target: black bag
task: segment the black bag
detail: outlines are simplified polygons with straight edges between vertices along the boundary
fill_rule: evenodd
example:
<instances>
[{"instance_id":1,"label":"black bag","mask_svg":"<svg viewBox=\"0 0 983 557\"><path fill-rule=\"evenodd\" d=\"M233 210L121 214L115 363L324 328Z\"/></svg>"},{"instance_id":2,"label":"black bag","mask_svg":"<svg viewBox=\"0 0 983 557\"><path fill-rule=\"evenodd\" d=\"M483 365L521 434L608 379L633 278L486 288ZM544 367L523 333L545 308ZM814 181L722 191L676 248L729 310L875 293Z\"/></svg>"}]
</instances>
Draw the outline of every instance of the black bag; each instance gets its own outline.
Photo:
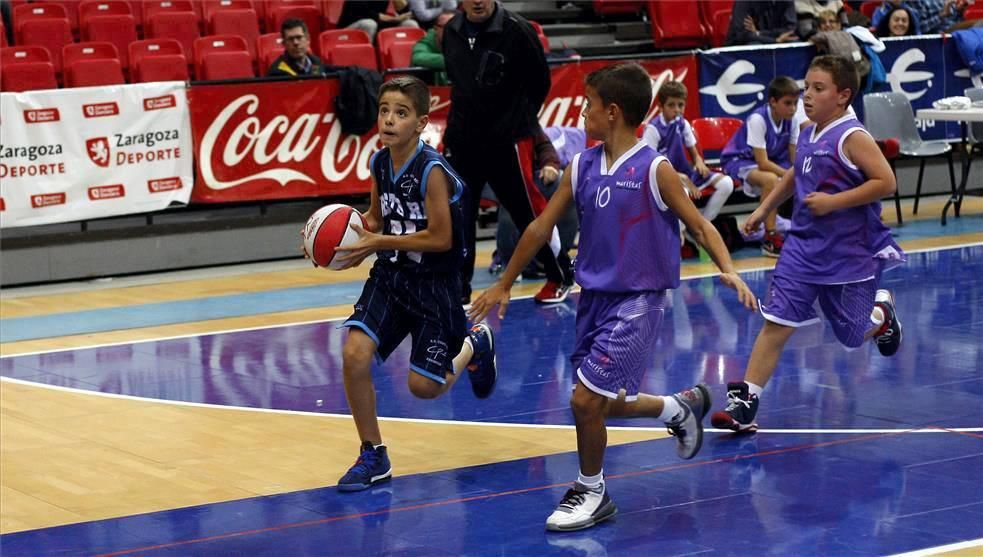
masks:
<instances>
[{"instance_id":1,"label":"black bag","mask_svg":"<svg viewBox=\"0 0 983 557\"><path fill-rule=\"evenodd\" d=\"M745 246L744 239L738 226L736 218L732 216L719 216L713 220L711 224L716 228L729 252L733 253Z\"/></svg>"},{"instance_id":2,"label":"black bag","mask_svg":"<svg viewBox=\"0 0 983 557\"><path fill-rule=\"evenodd\" d=\"M379 72L355 66L348 66L339 68L340 90L335 99L335 113L344 133L359 135L367 133L376 124L378 108L378 95L382 82L382 77Z\"/></svg>"}]
</instances>

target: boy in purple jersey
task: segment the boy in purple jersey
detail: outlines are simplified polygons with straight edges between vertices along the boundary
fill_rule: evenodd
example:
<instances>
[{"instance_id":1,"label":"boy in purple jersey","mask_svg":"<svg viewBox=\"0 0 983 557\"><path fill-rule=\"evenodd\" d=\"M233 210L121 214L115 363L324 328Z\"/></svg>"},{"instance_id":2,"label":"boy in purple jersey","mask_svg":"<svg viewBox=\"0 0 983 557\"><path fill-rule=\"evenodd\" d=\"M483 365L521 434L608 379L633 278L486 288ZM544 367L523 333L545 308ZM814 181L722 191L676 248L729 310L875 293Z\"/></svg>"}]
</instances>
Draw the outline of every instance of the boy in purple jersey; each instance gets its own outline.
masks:
<instances>
[{"instance_id":1,"label":"boy in purple jersey","mask_svg":"<svg viewBox=\"0 0 983 557\"><path fill-rule=\"evenodd\" d=\"M724 172L735 180L742 180L744 193L752 197L766 198L788 171L795 156L795 147L800 129L794 125L793 120L799 95L798 85L790 77L778 76L771 81L768 88L769 99L767 104L751 111L744 124L721 151L721 162ZM763 254L770 257L779 257L784 241L776 229L777 209L768 213L764 219L765 235L762 246Z\"/></svg>"},{"instance_id":2,"label":"boy in purple jersey","mask_svg":"<svg viewBox=\"0 0 983 557\"><path fill-rule=\"evenodd\" d=\"M728 406L710 417L714 427L749 433L758 429L754 420L762 390L774 372L784 345L797 328L820 321L813 306L817 299L841 344L854 349L872 337L884 356L896 354L902 339L902 329L891 292L878 288L881 272L902 263L904 255L880 220L880 199L896 191L895 175L875 142L848 108L860 83L854 64L839 56L819 56L812 61L806 76L804 102L806 114L815 124L805 129L800 137L794 169L786 174L777 187L748 219L745 229L753 229L774 209L794 194L795 198L792 225L761 311L766 321L754 344L743 382L728 384Z\"/></svg>"},{"instance_id":3,"label":"boy in purple jersey","mask_svg":"<svg viewBox=\"0 0 983 557\"><path fill-rule=\"evenodd\" d=\"M412 395L431 400L447 392L466 368L475 396L485 399L493 390L497 376L492 330L484 323L478 323L468 331L465 314L460 304L459 268L464 259L464 235L460 202L464 184L443 157L419 138L429 120L430 95L426 84L416 77L401 75L380 86L377 122L382 149L371 157L372 188L365 229L353 223L359 239L340 260L356 265L373 253L378 255L352 314L342 326L350 328L343 350L343 371L346 396L361 443L358 460L338 482L338 491L360 491L391 478L392 470L386 446L382 442L376 409L376 393L372 377L372 361L384 361L408 335L413 339L407 384Z\"/></svg>"},{"instance_id":4,"label":"boy in purple jersey","mask_svg":"<svg viewBox=\"0 0 983 557\"><path fill-rule=\"evenodd\" d=\"M750 308L756 306L753 295L734 269L730 256L715 228L701 216L683 189L676 171L667 160L636 137L635 132L652 102L649 75L638 64L619 64L594 71L586 78L584 118L587 135L604 143L576 155L543 213L525 230L503 276L474 302L468 316L479 321L500 303L499 318L504 318L512 284L528 262L550 238L555 223L574 200L582 224L575 276L582 289L578 305L575 348L571 360L578 377L571 401L577 432L580 476L545 523L548 530L565 531L584 529L615 514L616 507L606 493L602 464L607 441L605 417L645 417L663 420L677 440L677 454L686 460L696 455L702 443L702 419L711 400L704 384L670 396L654 396L638 392L665 310L668 290L679 285L679 218L685 223L698 242L705 247L721 271L721 282L737 291L740 301Z\"/></svg>"},{"instance_id":5,"label":"boy in purple jersey","mask_svg":"<svg viewBox=\"0 0 983 557\"><path fill-rule=\"evenodd\" d=\"M690 124L683 116L687 99L687 88L679 81L667 81L660 87L657 96L661 111L644 129L643 138L647 144L666 157L679 174L683 185L691 198L695 200L700 199L706 190L712 191L701 212L706 219L710 221L717 217L728 198L734 190L734 182L730 177L717 172L713 172L708 168L696 143L696 137ZM690 159L685 155L688 151Z\"/></svg>"}]
</instances>

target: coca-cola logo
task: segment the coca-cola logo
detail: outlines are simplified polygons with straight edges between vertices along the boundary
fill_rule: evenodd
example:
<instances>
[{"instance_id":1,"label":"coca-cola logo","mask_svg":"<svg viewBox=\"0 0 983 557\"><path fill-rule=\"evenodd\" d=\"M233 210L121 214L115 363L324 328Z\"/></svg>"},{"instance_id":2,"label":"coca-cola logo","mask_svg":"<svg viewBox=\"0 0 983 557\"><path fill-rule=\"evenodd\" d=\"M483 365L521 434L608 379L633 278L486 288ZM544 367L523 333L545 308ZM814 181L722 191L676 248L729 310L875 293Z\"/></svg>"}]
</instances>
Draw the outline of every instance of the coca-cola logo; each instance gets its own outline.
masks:
<instances>
[{"instance_id":1,"label":"coca-cola logo","mask_svg":"<svg viewBox=\"0 0 983 557\"><path fill-rule=\"evenodd\" d=\"M92 162L98 166L103 167L108 167L110 163L110 154L108 137L100 137L86 140L86 152Z\"/></svg>"},{"instance_id":2,"label":"coca-cola logo","mask_svg":"<svg viewBox=\"0 0 983 557\"><path fill-rule=\"evenodd\" d=\"M159 97L145 98L143 102L145 111L166 109L175 107L177 103L175 95L165 95Z\"/></svg>"},{"instance_id":3,"label":"coca-cola logo","mask_svg":"<svg viewBox=\"0 0 983 557\"><path fill-rule=\"evenodd\" d=\"M345 181L353 171L358 180L368 180L370 175L369 159L379 148L378 135L374 134L365 140L361 136L344 134L333 113L306 113L290 116L278 114L265 123L256 115L260 105L259 96L250 94L241 96L228 103L208 126L199 145L198 158L203 182L212 190L223 190L259 180L272 180L283 186L295 181L310 184ZM296 168L310 168L310 164L304 164L311 156L318 156L321 176L317 177L301 172ZM326 132L322 124L328 125Z\"/></svg>"},{"instance_id":4,"label":"coca-cola logo","mask_svg":"<svg viewBox=\"0 0 983 557\"><path fill-rule=\"evenodd\" d=\"M40 208L57 205L61 205L66 203L66 195L63 191L58 193L40 194L30 196L32 208Z\"/></svg>"},{"instance_id":5,"label":"coca-cola logo","mask_svg":"<svg viewBox=\"0 0 983 557\"><path fill-rule=\"evenodd\" d=\"M33 109L24 111L24 119L26 123L31 124L60 121L60 114L58 108L45 108L43 109Z\"/></svg>"},{"instance_id":6,"label":"coca-cola logo","mask_svg":"<svg viewBox=\"0 0 983 557\"><path fill-rule=\"evenodd\" d=\"M87 104L82 107L84 118L96 118L101 117L114 116L119 114L119 105L115 102L106 102L102 103Z\"/></svg>"},{"instance_id":7,"label":"coca-cola logo","mask_svg":"<svg viewBox=\"0 0 983 557\"><path fill-rule=\"evenodd\" d=\"M120 184L115 185L96 186L88 188L88 196L90 200L94 201L125 197L125 190L124 186Z\"/></svg>"},{"instance_id":8,"label":"coca-cola logo","mask_svg":"<svg viewBox=\"0 0 983 557\"><path fill-rule=\"evenodd\" d=\"M182 189L182 182L180 178L176 177L167 178L150 180L147 183L148 191L151 193L157 193Z\"/></svg>"}]
</instances>

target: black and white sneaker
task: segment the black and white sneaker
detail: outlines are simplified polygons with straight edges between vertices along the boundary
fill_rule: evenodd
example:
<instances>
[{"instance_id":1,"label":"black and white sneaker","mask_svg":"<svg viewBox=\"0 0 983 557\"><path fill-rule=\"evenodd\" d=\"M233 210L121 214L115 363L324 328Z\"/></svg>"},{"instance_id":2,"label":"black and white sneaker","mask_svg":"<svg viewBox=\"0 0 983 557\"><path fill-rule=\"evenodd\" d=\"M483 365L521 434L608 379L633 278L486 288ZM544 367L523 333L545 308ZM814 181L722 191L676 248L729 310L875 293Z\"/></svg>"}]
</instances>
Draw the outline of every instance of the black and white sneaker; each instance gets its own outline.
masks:
<instances>
[{"instance_id":1,"label":"black and white sneaker","mask_svg":"<svg viewBox=\"0 0 983 557\"><path fill-rule=\"evenodd\" d=\"M702 445L703 433L702 420L711 406L711 396L705 384L699 384L692 388L671 396L680 404L682 411L674 420L666 423L668 430L677 440L677 454L684 459L691 459L698 453Z\"/></svg>"},{"instance_id":2,"label":"black and white sneaker","mask_svg":"<svg viewBox=\"0 0 983 557\"><path fill-rule=\"evenodd\" d=\"M548 518L546 522L546 529L552 531L573 531L588 528L617 514L617 508L606 493L606 487L603 481L598 488L592 489L578 482L574 482L574 486L567 491L556 509Z\"/></svg>"},{"instance_id":3,"label":"black and white sneaker","mask_svg":"<svg viewBox=\"0 0 983 557\"><path fill-rule=\"evenodd\" d=\"M875 306L880 307L886 316L883 324L879 331L874 335L874 339L881 354L885 356L893 356L898 350L902 341L903 333L902 326L897 314L893 296L889 291L881 289L877 291L875 299Z\"/></svg>"},{"instance_id":4,"label":"black and white sneaker","mask_svg":"<svg viewBox=\"0 0 983 557\"><path fill-rule=\"evenodd\" d=\"M711 416L711 423L714 428L731 430L740 433L752 433L758 430L758 424L754 421L759 402L758 396L750 393L746 382L742 381L727 384L727 393L728 403L724 410L716 412Z\"/></svg>"}]
</instances>

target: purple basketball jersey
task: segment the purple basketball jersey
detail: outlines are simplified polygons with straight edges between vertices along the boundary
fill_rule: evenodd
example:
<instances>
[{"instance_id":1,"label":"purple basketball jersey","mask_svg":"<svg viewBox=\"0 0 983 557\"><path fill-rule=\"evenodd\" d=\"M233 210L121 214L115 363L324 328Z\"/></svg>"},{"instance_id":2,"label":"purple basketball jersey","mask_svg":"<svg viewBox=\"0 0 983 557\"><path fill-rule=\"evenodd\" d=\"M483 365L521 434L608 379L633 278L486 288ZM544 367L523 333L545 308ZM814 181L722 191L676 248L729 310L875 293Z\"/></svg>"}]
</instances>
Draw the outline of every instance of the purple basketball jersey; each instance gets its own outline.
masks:
<instances>
[{"instance_id":1,"label":"purple basketball jersey","mask_svg":"<svg viewBox=\"0 0 983 557\"><path fill-rule=\"evenodd\" d=\"M570 164L576 154L582 152L586 147L586 132L582 129L571 127L552 126L544 128L544 132L550 140L554 147L560 160L560 167L565 168Z\"/></svg>"},{"instance_id":2,"label":"purple basketball jersey","mask_svg":"<svg viewBox=\"0 0 983 557\"><path fill-rule=\"evenodd\" d=\"M687 175L695 185L699 186L711 176L703 177L694 168L687 157L684 132L686 121L682 116L678 116L670 122L666 122L660 112L649 124L659 133L659 142L656 148L658 152L667 158L677 172Z\"/></svg>"},{"instance_id":3,"label":"purple basketball jersey","mask_svg":"<svg viewBox=\"0 0 983 557\"><path fill-rule=\"evenodd\" d=\"M608 170L602 144L576 155L571 166L575 172L571 175L581 230L575 273L576 280L583 288L604 292L629 292L675 288L679 285L680 247L678 218L662 201L656 180L656 167L664 158L642 141L621 156Z\"/></svg>"},{"instance_id":4,"label":"purple basketball jersey","mask_svg":"<svg viewBox=\"0 0 983 557\"><path fill-rule=\"evenodd\" d=\"M768 103L754 110L750 114L757 114L765 120L766 134L765 140L768 159L784 168L790 167L788 148L791 141L792 131L792 120L783 120L777 130L776 130L770 114ZM733 175L733 169L755 163L752 147L747 144L747 124L745 123L731 138L721 152L721 163L729 174Z\"/></svg>"},{"instance_id":5,"label":"purple basketball jersey","mask_svg":"<svg viewBox=\"0 0 983 557\"><path fill-rule=\"evenodd\" d=\"M880 220L881 204L877 202L836 211L821 217L813 215L803 201L808 194L816 191L833 194L856 188L868 179L854 164L846 159L842 152L842 145L850 133L868 133L854 115L848 114L830 124L817 134L815 126L811 126L802 132L797 145L795 167L795 194L792 224L776 268L776 274L814 284L838 284L861 281L877 276L884 260L897 265L905 258L903 252L890 235L890 231Z\"/></svg>"}]
</instances>

